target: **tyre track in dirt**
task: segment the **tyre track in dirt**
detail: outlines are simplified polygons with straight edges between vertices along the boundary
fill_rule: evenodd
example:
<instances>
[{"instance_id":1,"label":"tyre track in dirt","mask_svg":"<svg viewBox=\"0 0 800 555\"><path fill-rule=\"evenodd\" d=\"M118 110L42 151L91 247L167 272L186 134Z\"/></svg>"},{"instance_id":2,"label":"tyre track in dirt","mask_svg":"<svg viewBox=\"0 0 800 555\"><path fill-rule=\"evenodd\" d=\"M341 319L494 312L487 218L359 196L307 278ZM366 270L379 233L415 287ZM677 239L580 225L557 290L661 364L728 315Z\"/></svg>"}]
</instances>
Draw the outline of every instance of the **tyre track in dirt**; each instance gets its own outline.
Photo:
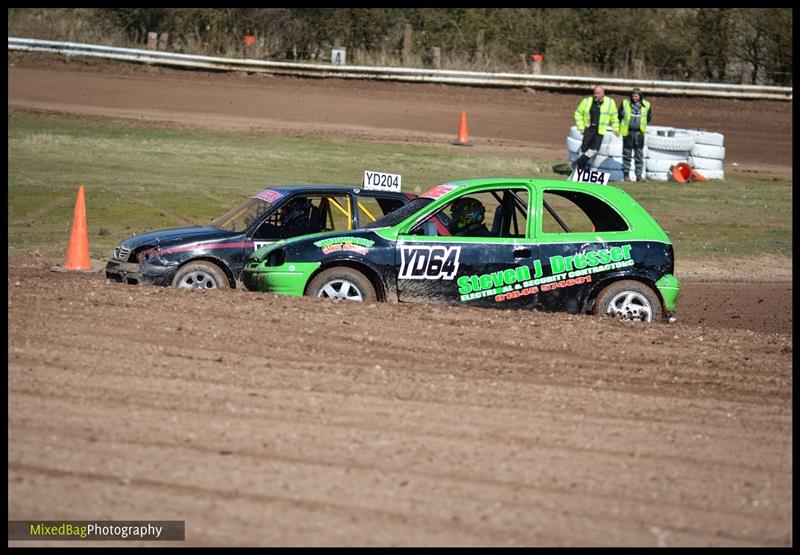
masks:
<instances>
[{"instance_id":1,"label":"tyre track in dirt","mask_svg":"<svg viewBox=\"0 0 800 555\"><path fill-rule=\"evenodd\" d=\"M461 347L463 357L468 361L459 368L460 376L486 379L499 373L514 373L539 385L566 381L572 385L589 387L602 377L603 367L596 369L597 362L609 357L605 354L590 360L571 350L567 341L558 342L559 347L542 349L537 344L527 345L523 322L527 314L487 310L478 313L486 319L469 322L462 329L474 329L481 326L496 328L503 324L517 328L516 335L511 330L502 340L493 337L477 339ZM300 344L308 354L321 353L335 361L347 356L353 347L399 353L410 352L413 359L409 372L425 376L438 373L448 367L447 351L433 352L438 347L420 345L416 337L411 338L411 344L393 339L381 340L367 332L364 337L342 337L340 332L333 330L324 350L307 349L308 335L321 324L308 325L316 319L313 307L306 311L292 307L289 326L300 324L303 331L296 343L289 342L269 349L256 345L248 347L268 358L271 354L290 361ZM737 341L722 340L730 346L721 351L712 347L700 349L705 356L700 365L689 357L663 362L692 370L691 376L684 377L681 383L701 386L705 383L726 387L730 395L736 395L737 384L720 379L729 357L737 357L737 361L750 370L749 388L763 389L765 396L789 396L771 376L763 376L761 369L766 361L758 354L750 356L737 348ZM636 354L636 362L623 361L616 364L617 378L616 387L626 387L634 392L639 384L656 384L670 389L674 383L659 376L659 372L642 370L642 366L653 368L664 359L665 340L648 337L649 330L639 330L641 336L649 340L650 348ZM231 347L222 348L222 353L235 356L246 343L236 332L236 315L217 319L215 335L225 336L218 341ZM208 345L179 335L169 347L159 346L159 350L174 347L189 349L182 356L194 359ZM169 326L157 333L144 330L138 333L135 342L160 346L163 335L184 330ZM124 328L110 329L101 325L91 336L118 339L131 335ZM436 323L438 314L463 311L463 309L428 309L427 320ZM532 359L547 360L547 369L530 369L527 362ZM558 366L571 365L572 375L556 379ZM125 321L130 311L122 305L111 318ZM591 329L596 319L589 317L576 317ZM408 319L403 315L398 321L383 321L389 325L401 326ZM235 290L229 295L246 298L254 295ZM457 329L450 331L454 338L463 337L463 332ZM486 371L486 360L494 361L497 366ZM445 326L452 327L452 319L444 317ZM702 336L690 338L703 346ZM274 322L278 327L286 329L287 323ZM67 304L65 317L67 321L71 318ZM302 360L288 364L302 367ZM346 349L337 350L336 345L346 345ZM336 320L343 314L341 310L335 313ZM51 321L57 319L58 314L50 314ZM605 330L589 330L599 332L601 340ZM392 360L384 354L383 363ZM407 307L397 306L401 313ZM131 364L141 364L136 358ZM179 292L185 296L192 292Z\"/></svg>"},{"instance_id":2,"label":"tyre track in dirt","mask_svg":"<svg viewBox=\"0 0 800 555\"><path fill-rule=\"evenodd\" d=\"M696 325L634 327L590 317L393 304L349 305L228 290L210 294L109 284L100 277L49 273L46 264L12 253L9 262L9 512L16 518L175 518L187 521L187 545L789 545L791 503L791 334Z\"/></svg>"},{"instance_id":3,"label":"tyre track in dirt","mask_svg":"<svg viewBox=\"0 0 800 555\"><path fill-rule=\"evenodd\" d=\"M434 475L433 478L438 482L452 480L468 482L473 481L472 477L459 478L458 476ZM315 461L306 459L289 459L288 462L292 463L296 463L313 466L319 463ZM508 484L495 480L481 480L482 485L490 484L496 486L512 486ZM581 492L565 492L556 489L554 492L558 494L567 493L574 496ZM347 463L346 468L359 469L359 465L351 463ZM145 442L138 445L143 448L152 447L152 444ZM241 453L237 451L237 458L247 457L247 453ZM607 497L601 494L594 493L587 497ZM640 502L641 500L628 498L627 500L633 502ZM371 466L362 466L360 469L369 470ZM278 462L287 462L286 458L282 457ZM682 506L678 507L684 510L689 510L690 508ZM256 457L259 461L264 458L260 455ZM553 488L543 488L552 492ZM323 461L323 466L330 466L327 464ZM165 447L169 448L170 444L166 444ZM601 466L597 470L602 470L602 464ZM425 473L415 473L418 475ZM729 517L736 515L726 515ZM271 459L274 457L268 457ZM100 477L102 480L104 477ZM225 497L224 493L222 496ZM163 485L168 486L168 484Z\"/></svg>"}]
</instances>

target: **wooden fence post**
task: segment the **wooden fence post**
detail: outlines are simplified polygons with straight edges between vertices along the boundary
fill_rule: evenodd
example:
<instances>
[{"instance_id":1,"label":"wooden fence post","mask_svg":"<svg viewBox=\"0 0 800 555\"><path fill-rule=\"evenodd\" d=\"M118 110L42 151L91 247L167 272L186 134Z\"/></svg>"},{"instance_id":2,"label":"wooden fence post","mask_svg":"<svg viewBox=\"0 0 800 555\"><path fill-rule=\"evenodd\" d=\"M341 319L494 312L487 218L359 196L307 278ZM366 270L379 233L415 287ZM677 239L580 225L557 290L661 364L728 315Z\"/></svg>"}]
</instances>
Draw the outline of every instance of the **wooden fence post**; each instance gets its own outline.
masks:
<instances>
[{"instance_id":1,"label":"wooden fence post","mask_svg":"<svg viewBox=\"0 0 800 555\"><path fill-rule=\"evenodd\" d=\"M751 65L749 63L743 62L741 65L741 77L740 84L750 84L753 79L753 73Z\"/></svg>"},{"instance_id":2,"label":"wooden fence post","mask_svg":"<svg viewBox=\"0 0 800 555\"><path fill-rule=\"evenodd\" d=\"M406 22L404 30L403 42L402 55L402 61L403 65L410 65L411 61L412 37L412 25Z\"/></svg>"},{"instance_id":3,"label":"wooden fence post","mask_svg":"<svg viewBox=\"0 0 800 555\"><path fill-rule=\"evenodd\" d=\"M432 63L434 69L441 69L441 47L432 47Z\"/></svg>"},{"instance_id":4,"label":"wooden fence post","mask_svg":"<svg viewBox=\"0 0 800 555\"><path fill-rule=\"evenodd\" d=\"M243 35L244 53L244 57L248 59L255 58L256 54L257 42L257 37L254 35Z\"/></svg>"},{"instance_id":5,"label":"wooden fence post","mask_svg":"<svg viewBox=\"0 0 800 555\"><path fill-rule=\"evenodd\" d=\"M155 32L148 32L147 47L147 49L154 50L158 49L157 48L157 40L158 34Z\"/></svg>"},{"instance_id":6,"label":"wooden fence post","mask_svg":"<svg viewBox=\"0 0 800 555\"><path fill-rule=\"evenodd\" d=\"M633 59L634 67L634 75L637 79L641 79L644 74L644 59Z\"/></svg>"},{"instance_id":7,"label":"wooden fence post","mask_svg":"<svg viewBox=\"0 0 800 555\"><path fill-rule=\"evenodd\" d=\"M537 75L542 73L542 64L544 60L544 55L537 53L531 55L532 65L531 69L532 73Z\"/></svg>"},{"instance_id":8,"label":"wooden fence post","mask_svg":"<svg viewBox=\"0 0 800 555\"><path fill-rule=\"evenodd\" d=\"M480 64L482 64L484 60L484 37L485 31L482 29L477 32L476 44L475 61Z\"/></svg>"}]
</instances>

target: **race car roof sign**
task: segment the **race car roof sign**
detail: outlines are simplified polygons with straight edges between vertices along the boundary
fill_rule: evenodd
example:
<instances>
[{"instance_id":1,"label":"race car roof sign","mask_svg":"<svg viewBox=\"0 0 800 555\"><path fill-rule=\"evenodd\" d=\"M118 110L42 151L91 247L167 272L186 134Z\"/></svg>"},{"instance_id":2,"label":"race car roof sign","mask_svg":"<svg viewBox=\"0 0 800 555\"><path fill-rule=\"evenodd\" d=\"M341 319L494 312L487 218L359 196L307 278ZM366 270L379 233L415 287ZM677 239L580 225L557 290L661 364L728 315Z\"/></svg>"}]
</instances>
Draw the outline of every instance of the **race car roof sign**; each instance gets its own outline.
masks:
<instances>
[{"instance_id":1,"label":"race car roof sign","mask_svg":"<svg viewBox=\"0 0 800 555\"><path fill-rule=\"evenodd\" d=\"M577 169L570 175L569 181L583 183L608 184L608 182L611 174L594 170L585 170Z\"/></svg>"},{"instance_id":2,"label":"race car roof sign","mask_svg":"<svg viewBox=\"0 0 800 555\"><path fill-rule=\"evenodd\" d=\"M271 189L265 189L253 197L267 202L274 205L278 201L286 195L286 193L279 191Z\"/></svg>"},{"instance_id":3,"label":"race car roof sign","mask_svg":"<svg viewBox=\"0 0 800 555\"><path fill-rule=\"evenodd\" d=\"M369 190L400 191L401 187L401 176L396 174L392 174L365 170L362 182L362 188Z\"/></svg>"},{"instance_id":4,"label":"race car roof sign","mask_svg":"<svg viewBox=\"0 0 800 555\"><path fill-rule=\"evenodd\" d=\"M450 184L440 184L419 195L421 197L434 199L434 200L453 190L457 186Z\"/></svg>"}]
</instances>

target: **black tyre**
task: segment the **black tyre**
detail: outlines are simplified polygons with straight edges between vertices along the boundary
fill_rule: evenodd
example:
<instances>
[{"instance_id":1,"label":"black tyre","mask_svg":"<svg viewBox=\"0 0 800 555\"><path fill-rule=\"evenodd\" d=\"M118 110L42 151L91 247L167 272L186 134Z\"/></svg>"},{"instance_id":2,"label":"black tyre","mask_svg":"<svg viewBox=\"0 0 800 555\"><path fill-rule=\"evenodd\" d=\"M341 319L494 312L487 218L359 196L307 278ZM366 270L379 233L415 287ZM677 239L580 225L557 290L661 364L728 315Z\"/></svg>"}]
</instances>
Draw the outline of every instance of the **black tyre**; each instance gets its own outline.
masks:
<instances>
[{"instance_id":1,"label":"black tyre","mask_svg":"<svg viewBox=\"0 0 800 555\"><path fill-rule=\"evenodd\" d=\"M179 288L218 289L224 289L229 287L229 282L223 270L213 263L205 261L194 261L186 264L179 269L173 279L172 286Z\"/></svg>"},{"instance_id":2,"label":"black tyre","mask_svg":"<svg viewBox=\"0 0 800 555\"><path fill-rule=\"evenodd\" d=\"M341 266L327 269L316 276L310 283L306 291L306 295L310 296L368 302L377 300L375 289L369 279L360 272L351 268Z\"/></svg>"},{"instance_id":3,"label":"black tyre","mask_svg":"<svg viewBox=\"0 0 800 555\"><path fill-rule=\"evenodd\" d=\"M622 280L613 283L602 290L596 299L593 310L594 315L605 315L615 317L621 320L652 322L661 321L663 317L661 303L655 292L649 287L641 282L630 280Z\"/></svg>"}]
</instances>

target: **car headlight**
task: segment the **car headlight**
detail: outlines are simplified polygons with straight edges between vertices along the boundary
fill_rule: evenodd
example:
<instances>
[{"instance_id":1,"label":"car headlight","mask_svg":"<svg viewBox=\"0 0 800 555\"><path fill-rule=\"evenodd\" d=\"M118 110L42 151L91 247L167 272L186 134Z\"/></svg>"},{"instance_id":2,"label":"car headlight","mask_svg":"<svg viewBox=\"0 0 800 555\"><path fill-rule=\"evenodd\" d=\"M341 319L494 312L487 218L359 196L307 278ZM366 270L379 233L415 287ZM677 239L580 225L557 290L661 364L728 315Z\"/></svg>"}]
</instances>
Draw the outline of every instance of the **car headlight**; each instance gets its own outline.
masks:
<instances>
[{"instance_id":1,"label":"car headlight","mask_svg":"<svg viewBox=\"0 0 800 555\"><path fill-rule=\"evenodd\" d=\"M157 248L153 247L149 247L141 250L137 254L137 259L140 264L149 262L156 256L157 252Z\"/></svg>"}]
</instances>

